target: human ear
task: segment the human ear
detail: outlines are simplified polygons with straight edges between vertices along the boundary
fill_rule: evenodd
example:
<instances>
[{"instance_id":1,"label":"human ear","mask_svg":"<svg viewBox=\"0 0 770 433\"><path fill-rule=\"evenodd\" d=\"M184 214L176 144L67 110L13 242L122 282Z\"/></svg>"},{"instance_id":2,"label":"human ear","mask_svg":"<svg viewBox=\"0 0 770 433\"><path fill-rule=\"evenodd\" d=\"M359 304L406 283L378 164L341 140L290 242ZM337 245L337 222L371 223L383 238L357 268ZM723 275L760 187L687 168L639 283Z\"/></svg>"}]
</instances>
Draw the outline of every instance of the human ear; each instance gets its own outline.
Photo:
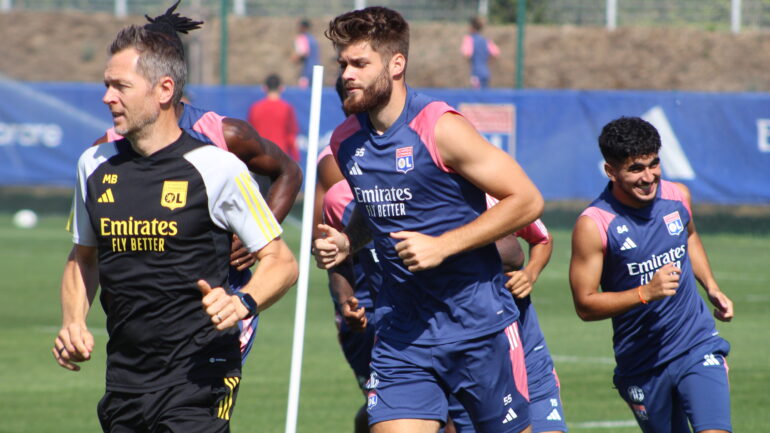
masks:
<instances>
[{"instance_id":1,"label":"human ear","mask_svg":"<svg viewBox=\"0 0 770 433\"><path fill-rule=\"evenodd\" d=\"M605 172L605 173L610 180L613 181L615 180L615 172L613 167L609 163L605 162L603 167Z\"/></svg>"},{"instance_id":2,"label":"human ear","mask_svg":"<svg viewBox=\"0 0 770 433\"><path fill-rule=\"evenodd\" d=\"M390 74L395 77L403 74L405 70L406 64L406 59L404 55L400 53L395 53L391 58L389 64Z\"/></svg>"},{"instance_id":3,"label":"human ear","mask_svg":"<svg viewBox=\"0 0 770 433\"><path fill-rule=\"evenodd\" d=\"M159 103L164 104L171 103L174 93L175 87L175 83L173 79L168 76L163 76L159 81L157 87L159 94Z\"/></svg>"}]
</instances>

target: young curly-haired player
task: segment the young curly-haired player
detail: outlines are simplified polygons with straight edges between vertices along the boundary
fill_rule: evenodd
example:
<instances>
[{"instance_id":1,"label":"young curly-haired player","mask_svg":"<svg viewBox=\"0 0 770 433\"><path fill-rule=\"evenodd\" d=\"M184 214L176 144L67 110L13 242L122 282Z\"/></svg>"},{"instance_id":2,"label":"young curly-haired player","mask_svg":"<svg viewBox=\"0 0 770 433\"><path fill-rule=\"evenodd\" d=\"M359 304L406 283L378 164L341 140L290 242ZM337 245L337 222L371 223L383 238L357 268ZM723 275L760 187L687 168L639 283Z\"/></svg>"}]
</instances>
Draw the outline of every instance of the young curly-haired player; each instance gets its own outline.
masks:
<instances>
[{"instance_id":1,"label":"young curly-haired player","mask_svg":"<svg viewBox=\"0 0 770 433\"><path fill-rule=\"evenodd\" d=\"M569 277L576 310L582 320L612 319L616 364L614 382L619 393L632 410L641 429L646 433L690 433L690 423L695 432L731 432L730 398L726 359L730 346L719 334L704 302L697 293L697 282L703 286L719 320L730 321L734 314L732 301L721 291L712 273L705 250L695 227L689 190L682 184L662 180L659 153L662 141L654 126L639 117L621 117L605 125L599 138L599 144L609 182L603 193L579 216L574 229Z\"/></svg>"}]
</instances>

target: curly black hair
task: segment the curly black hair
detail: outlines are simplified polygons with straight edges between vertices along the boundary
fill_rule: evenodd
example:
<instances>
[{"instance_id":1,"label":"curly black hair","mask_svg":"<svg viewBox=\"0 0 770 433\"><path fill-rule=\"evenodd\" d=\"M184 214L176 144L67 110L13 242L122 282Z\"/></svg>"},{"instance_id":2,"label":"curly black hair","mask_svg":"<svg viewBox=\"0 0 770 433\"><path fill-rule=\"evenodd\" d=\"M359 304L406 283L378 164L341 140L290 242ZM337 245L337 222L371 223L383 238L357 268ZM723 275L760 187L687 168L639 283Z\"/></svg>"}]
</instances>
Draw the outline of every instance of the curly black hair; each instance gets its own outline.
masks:
<instances>
[{"instance_id":1,"label":"curly black hair","mask_svg":"<svg viewBox=\"0 0 770 433\"><path fill-rule=\"evenodd\" d=\"M661 140L658 132L652 124L638 117L621 117L608 123L604 126L598 139L600 150L606 162L612 165L620 165L630 157L634 157L657 154L661 146Z\"/></svg>"}]
</instances>

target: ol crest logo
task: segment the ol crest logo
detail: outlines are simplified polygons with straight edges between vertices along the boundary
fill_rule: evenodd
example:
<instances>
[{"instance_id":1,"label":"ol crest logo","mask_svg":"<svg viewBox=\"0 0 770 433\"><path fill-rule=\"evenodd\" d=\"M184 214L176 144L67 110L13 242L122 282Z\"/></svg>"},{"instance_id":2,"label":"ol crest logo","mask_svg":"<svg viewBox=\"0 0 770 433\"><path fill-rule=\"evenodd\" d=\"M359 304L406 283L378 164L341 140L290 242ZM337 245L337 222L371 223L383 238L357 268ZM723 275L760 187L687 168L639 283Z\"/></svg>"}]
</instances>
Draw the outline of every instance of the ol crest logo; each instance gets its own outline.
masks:
<instances>
[{"instance_id":1,"label":"ol crest logo","mask_svg":"<svg viewBox=\"0 0 770 433\"><path fill-rule=\"evenodd\" d=\"M398 172L405 173L409 171L414 168L413 153L413 146L406 147L398 148L397 147L395 156L396 158L396 168Z\"/></svg>"},{"instance_id":2,"label":"ol crest logo","mask_svg":"<svg viewBox=\"0 0 770 433\"><path fill-rule=\"evenodd\" d=\"M676 236L683 232L684 227L678 211L675 211L663 217L665 224L669 234L673 236Z\"/></svg>"},{"instance_id":3,"label":"ol crest logo","mask_svg":"<svg viewBox=\"0 0 770 433\"><path fill-rule=\"evenodd\" d=\"M188 181L164 181L160 202L161 206L169 208L171 210L185 206L186 202L188 185Z\"/></svg>"},{"instance_id":4,"label":"ol crest logo","mask_svg":"<svg viewBox=\"0 0 770 433\"><path fill-rule=\"evenodd\" d=\"M370 410L377 405L378 401L377 395L375 391L370 391L367 396L367 409Z\"/></svg>"}]
</instances>

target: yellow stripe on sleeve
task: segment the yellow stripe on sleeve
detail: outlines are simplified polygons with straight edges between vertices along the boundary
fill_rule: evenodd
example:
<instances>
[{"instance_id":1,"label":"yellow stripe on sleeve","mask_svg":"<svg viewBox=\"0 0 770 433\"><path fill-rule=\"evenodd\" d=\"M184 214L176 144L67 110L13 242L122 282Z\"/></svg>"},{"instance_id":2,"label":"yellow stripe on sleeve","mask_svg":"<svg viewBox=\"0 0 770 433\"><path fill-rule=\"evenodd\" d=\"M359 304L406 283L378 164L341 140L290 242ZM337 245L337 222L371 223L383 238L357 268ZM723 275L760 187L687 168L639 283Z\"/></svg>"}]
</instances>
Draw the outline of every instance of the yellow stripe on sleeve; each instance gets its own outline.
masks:
<instances>
[{"instance_id":1,"label":"yellow stripe on sleeve","mask_svg":"<svg viewBox=\"0 0 770 433\"><path fill-rule=\"evenodd\" d=\"M265 222L269 227L274 239L280 234L281 230L280 226L259 191L248 173L244 172L244 176L248 176L247 182L245 182L247 188L255 203L260 214Z\"/></svg>"},{"instance_id":2,"label":"yellow stripe on sleeve","mask_svg":"<svg viewBox=\"0 0 770 433\"><path fill-rule=\"evenodd\" d=\"M239 187L244 198L249 205L253 215L262 229L266 240L271 240L276 238L280 233L280 228L271 212L267 207L259 192L254 189L254 185L248 172L243 172L236 178ZM258 212L259 216L256 215Z\"/></svg>"},{"instance_id":3,"label":"yellow stripe on sleeve","mask_svg":"<svg viewBox=\"0 0 770 433\"><path fill-rule=\"evenodd\" d=\"M253 218L257 224L262 234L263 238L267 240L272 239L266 229L262 221L259 217L253 203L250 199L247 191L242 179L241 180L240 175L235 178L236 184L248 206Z\"/></svg>"},{"instance_id":4,"label":"yellow stripe on sleeve","mask_svg":"<svg viewBox=\"0 0 770 433\"><path fill-rule=\"evenodd\" d=\"M74 229L73 225L74 219L74 210L71 210L68 217L65 227L65 230L71 233L74 233Z\"/></svg>"}]
</instances>

